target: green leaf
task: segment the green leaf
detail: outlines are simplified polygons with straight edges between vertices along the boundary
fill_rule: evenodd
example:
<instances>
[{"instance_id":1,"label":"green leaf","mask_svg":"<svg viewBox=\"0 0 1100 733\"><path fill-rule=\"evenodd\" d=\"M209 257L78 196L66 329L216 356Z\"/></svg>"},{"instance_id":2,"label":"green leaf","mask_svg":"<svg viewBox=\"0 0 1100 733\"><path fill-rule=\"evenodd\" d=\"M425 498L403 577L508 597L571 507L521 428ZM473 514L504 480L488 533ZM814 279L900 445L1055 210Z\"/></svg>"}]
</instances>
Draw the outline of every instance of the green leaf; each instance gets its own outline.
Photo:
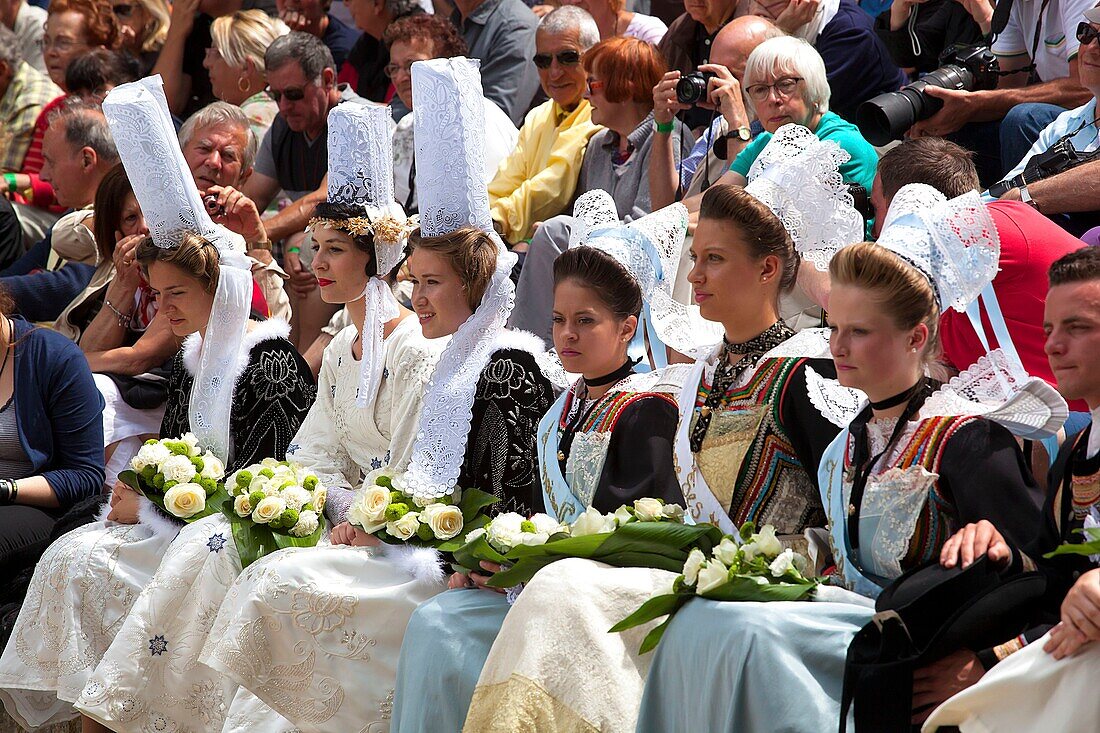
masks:
<instances>
[{"instance_id":1,"label":"green leaf","mask_svg":"<svg viewBox=\"0 0 1100 733\"><path fill-rule=\"evenodd\" d=\"M137 472L128 469L123 471L118 474L118 480L131 488L141 495L146 496L146 489L142 479Z\"/></svg>"},{"instance_id":2,"label":"green leaf","mask_svg":"<svg viewBox=\"0 0 1100 733\"><path fill-rule=\"evenodd\" d=\"M458 506L462 513L464 522L468 524L472 522L481 510L498 502L498 498L492 494L476 489L466 489L462 493ZM464 532L467 531L464 527Z\"/></svg>"},{"instance_id":3,"label":"green leaf","mask_svg":"<svg viewBox=\"0 0 1100 733\"><path fill-rule=\"evenodd\" d=\"M507 588L527 582L543 567L563 558L563 556L546 554L535 556L528 556L520 559L512 566L493 575L486 585L498 588Z\"/></svg>"},{"instance_id":4,"label":"green leaf","mask_svg":"<svg viewBox=\"0 0 1100 733\"><path fill-rule=\"evenodd\" d=\"M776 601L797 601L807 599L818 584L815 580L802 583L773 583L761 584L747 576L735 575L725 584L700 595L711 600L724 601L755 601L759 602Z\"/></svg>"},{"instance_id":5,"label":"green leaf","mask_svg":"<svg viewBox=\"0 0 1100 733\"><path fill-rule=\"evenodd\" d=\"M671 616L649 632L644 639L639 650L639 654L646 654L657 646L673 617Z\"/></svg>"},{"instance_id":6,"label":"green leaf","mask_svg":"<svg viewBox=\"0 0 1100 733\"><path fill-rule=\"evenodd\" d=\"M449 540L444 541L438 544L437 548L440 552L452 554L465 544L465 536L476 529L482 528L489 523L490 518L484 514L480 514L473 519L470 523L464 525L462 531L455 537Z\"/></svg>"},{"instance_id":7,"label":"green leaf","mask_svg":"<svg viewBox=\"0 0 1100 733\"><path fill-rule=\"evenodd\" d=\"M469 568L480 568L479 562L483 560L495 563L502 564L507 562L506 558L490 546L484 535L469 543L465 543L453 552L455 560L459 565Z\"/></svg>"},{"instance_id":8,"label":"green leaf","mask_svg":"<svg viewBox=\"0 0 1100 733\"><path fill-rule=\"evenodd\" d=\"M609 633L621 632L644 624L663 616L673 614L692 597L692 593L674 593L655 596L646 601L635 611L609 629Z\"/></svg>"},{"instance_id":9,"label":"green leaf","mask_svg":"<svg viewBox=\"0 0 1100 733\"><path fill-rule=\"evenodd\" d=\"M319 516L318 527L312 534L304 537L297 537L292 535L275 532L272 533L274 544L277 549L281 549L291 547L315 547L323 535L325 523L323 518Z\"/></svg>"},{"instance_id":10,"label":"green leaf","mask_svg":"<svg viewBox=\"0 0 1100 733\"><path fill-rule=\"evenodd\" d=\"M1054 550L1044 555L1044 558L1052 558L1057 556L1072 555L1089 555L1100 554L1100 541L1090 541L1092 542L1074 543L1068 543L1060 545Z\"/></svg>"}]
</instances>

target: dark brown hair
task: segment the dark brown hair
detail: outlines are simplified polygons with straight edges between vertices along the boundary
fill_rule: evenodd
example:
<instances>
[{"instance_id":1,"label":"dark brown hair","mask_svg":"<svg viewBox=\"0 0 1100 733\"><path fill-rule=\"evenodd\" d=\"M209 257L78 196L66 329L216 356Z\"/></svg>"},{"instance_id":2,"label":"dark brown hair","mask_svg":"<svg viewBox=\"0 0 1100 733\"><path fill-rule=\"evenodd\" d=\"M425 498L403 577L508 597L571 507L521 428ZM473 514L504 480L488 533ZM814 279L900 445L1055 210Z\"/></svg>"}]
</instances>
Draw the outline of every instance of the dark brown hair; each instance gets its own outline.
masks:
<instances>
[{"instance_id":1,"label":"dark brown hair","mask_svg":"<svg viewBox=\"0 0 1100 733\"><path fill-rule=\"evenodd\" d=\"M133 189L122 164L118 163L105 174L96 190L93 209L95 213L93 233L101 260L108 261L112 259L116 246L115 233L121 230L121 220L127 197L133 195Z\"/></svg>"},{"instance_id":2,"label":"dark brown hair","mask_svg":"<svg viewBox=\"0 0 1100 733\"><path fill-rule=\"evenodd\" d=\"M789 292L796 282L800 258L787 231L782 223L768 207L739 186L731 184L717 184L710 187L702 197L699 215L700 219L710 219L730 224L739 230L751 256L759 260L769 256L776 256L780 263L779 293Z\"/></svg>"},{"instance_id":3,"label":"dark brown hair","mask_svg":"<svg viewBox=\"0 0 1100 733\"><path fill-rule=\"evenodd\" d=\"M1085 246L1058 259L1051 266L1048 273L1050 287L1065 284L1095 280L1100 280L1100 249L1090 246Z\"/></svg>"},{"instance_id":4,"label":"dark brown hair","mask_svg":"<svg viewBox=\"0 0 1100 733\"><path fill-rule=\"evenodd\" d=\"M878 167L883 194L889 201L903 186L913 183L926 183L950 199L981 188L971 152L952 142L939 137L924 137L905 140L882 155Z\"/></svg>"},{"instance_id":5,"label":"dark brown hair","mask_svg":"<svg viewBox=\"0 0 1100 733\"><path fill-rule=\"evenodd\" d=\"M408 43L414 39L424 40L431 43L434 57L441 58L448 58L468 55L468 46L453 24L448 19L432 14L418 13L403 17L388 25L384 31L382 40L387 50L395 43L400 42Z\"/></svg>"},{"instance_id":6,"label":"dark brown hair","mask_svg":"<svg viewBox=\"0 0 1100 733\"><path fill-rule=\"evenodd\" d=\"M633 37L618 36L598 42L583 55L584 68L589 74L598 73L605 85L604 95L611 103L632 102L653 105L653 89L667 71L667 64L656 47L649 43Z\"/></svg>"},{"instance_id":7,"label":"dark brown hair","mask_svg":"<svg viewBox=\"0 0 1100 733\"><path fill-rule=\"evenodd\" d=\"M641 290L637 281L614 257L594 247L582 246L570 249L558 256L553 269L555 287L567 280L575 280L582 286L594 292L599 299L617 318L622 319L640 314L643 302Z\"/></svg>"},{"instance_id":8,"label":"dark brown hair","mask_svg":"<svg viewBox=\"0 0 1100 733\"><path fill-rule=\"evenodd\" d=\"M218 282L220 258L217 248L203 237L190 232L184 234L178 246L167 248L157 246L150 237L145 239L138 247L136 256L147 275L149 266L154 262L160 262L176 266L190 276L200 281L205 291L211 293L215 291Z\"/></svg>"},{"instance_id":9,"label":"dark brown hair","mask_svg":"<svg viewBox=\"0 0 1100 733\"><path fill-rule=\"evenodd\" d=\"M424 249L448 260L465 288L469 307L474 310L478 307L495 270L497 257L497 247L492 238L478 227L464 226L448 234L432 237L423 237L418 228L410 237L410 250Z\"/></svg>"},{"instance_id":10,"label":"dark brown hair","mask_svg":"<svg viewBox=\"0 0 1100 733\"><path fill-rule=\"evenodd\" d=\"M346 203L332 203L324 201L316 204L313 214L314 217L343 221L348 219L368 216L365 207ZM366 268L366 274L370 277L377 276L377 259L374 247L374 238L372 234L362 235L353 235L344 231L358 249L368 254L369 258ZM391 273L382 273L383 278Z\"/></svg>"}]
</instances>

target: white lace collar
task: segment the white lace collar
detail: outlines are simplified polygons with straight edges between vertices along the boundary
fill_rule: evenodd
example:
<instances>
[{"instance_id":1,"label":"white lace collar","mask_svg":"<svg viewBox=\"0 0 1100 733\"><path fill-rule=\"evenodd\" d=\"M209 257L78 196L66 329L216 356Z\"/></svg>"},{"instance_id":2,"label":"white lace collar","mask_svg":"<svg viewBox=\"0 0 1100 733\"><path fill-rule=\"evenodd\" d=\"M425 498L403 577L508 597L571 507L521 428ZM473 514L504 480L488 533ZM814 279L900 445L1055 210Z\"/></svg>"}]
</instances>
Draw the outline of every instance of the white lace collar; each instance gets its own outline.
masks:
<instances>
[{"instance_id":1,"label":"white lace collar","mask_svg":"<svg viewBox=\"0 0 1100 733\"><path fill-rule=\"evenodd\" d=\"M261 322L257 322L255 326L247 332L242 343L242 347L239 351L240 361L234 375L234 381L240 374L247 363L251 349L261 342L278 339L287 339L290 334L290 326L285 321L275 318L271 318ZM186 337L182 346L183 363L186 370L192 377L196 375L200 350L202 342L200 335L196 332Z\"/></svg>"}]
</instances>

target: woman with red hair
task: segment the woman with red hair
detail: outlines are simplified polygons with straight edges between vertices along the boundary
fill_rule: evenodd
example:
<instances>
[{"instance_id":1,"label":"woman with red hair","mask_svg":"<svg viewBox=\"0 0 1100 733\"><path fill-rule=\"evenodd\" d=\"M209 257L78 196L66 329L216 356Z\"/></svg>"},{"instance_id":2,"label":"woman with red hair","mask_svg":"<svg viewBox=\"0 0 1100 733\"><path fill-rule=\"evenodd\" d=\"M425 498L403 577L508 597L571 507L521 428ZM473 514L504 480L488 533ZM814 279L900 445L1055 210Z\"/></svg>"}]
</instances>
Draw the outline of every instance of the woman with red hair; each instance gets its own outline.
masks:
<instances>
[{"instance_id":1,"label":"woman with red hair","mask_svg":"<svg viewBox=\"0 0 1100 733\"><path fill-rule=\"evenodd\" d=\"M576 195L600 188L611 195L621 216L628 222L652 212L648 171L654 136L660 134L672 134L674 165L691 152L694 140L691 133L678 119L658 130L653 114L653 89L667 70L665 60L653 45L633 37L614 37L597 43L584 54L583 63L587 78L585 97L592 107L592 122L607 128L593 135L589 142L578 176ZM548 343L552 340L550 316L553 304L553 262L568 246L572 216L552 217L536 230L529 247L517 287L517 302L509 323L511 327L531 331Z\"/></svg>"},{"instance_id":2,"label":"woman with red hair","mask_svg":"<svg viewBox=\"0 0 1100 733\"><path fill-rule=\"evenodd\" d=\"M121 41L120 27L110 3L106 0L52 0L48 11L42 43L43 55L47 71L52 81L64 91L68 92L65 82L66 71L71 61L95 49L118 49ZM38 175L43 165L42 142L51 115L65 100L65 95L60 95L43 108L36 121L33 137L20 171L7 181L9 193L15 194L15 201L47 210L55 204L53 190L49 183L40 180Z\"/></svg>"}]
</instances>

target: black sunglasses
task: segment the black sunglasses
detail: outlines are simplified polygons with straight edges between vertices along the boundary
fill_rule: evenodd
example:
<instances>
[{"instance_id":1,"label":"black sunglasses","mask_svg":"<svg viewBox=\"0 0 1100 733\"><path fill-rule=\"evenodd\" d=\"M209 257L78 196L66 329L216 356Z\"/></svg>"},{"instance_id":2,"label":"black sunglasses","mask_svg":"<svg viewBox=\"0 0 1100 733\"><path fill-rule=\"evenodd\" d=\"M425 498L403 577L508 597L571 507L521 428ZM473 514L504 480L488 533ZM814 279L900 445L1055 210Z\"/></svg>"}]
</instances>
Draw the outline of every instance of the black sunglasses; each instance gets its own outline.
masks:
<instances>
[{"instance_id":1,"label":"black sunglasses","mask_svg":"<svg viewBox=\"0 0 1100 733\"><path fill-rule=\"evenodd\" d=\"M291 88L281 91L275 90L268 87L266 90L269 96L278 104L284 96L288 101L292 102L301 101L304 97L304 88Z\"/></svg>"},{"instance_id":2,"label":"black sunglasses","mask_svg":"<svg viewBox=\"0 0 1100 733\"><path fill-rule=\"evenodd\" d=\"M1094 27L1088 22L1080 22L1076 31L1076 37L1081 45L1087 45L1100 37L1100 31Z\"/></svg>"},{"instance_id":3,"label":"black sunglasses","mask_svg":"<svg viewBox=\"0 0 1100 733\"><path fill-rule=\"evenodd\" d=\"M122 3L111 6L115 15L121 18L128 18L132 15L134 8L133 4Z\"/></svg>"},{"instance_id":4,"label":"black sunglasses","mask_svg":"<svg viewBox=\"0 0 1100 733\"><path fill-rule=\"evenodd\" d=\"M556 54L542 53L534 54L533 61L537 68L545 70L550 68L555 57L561 66L574 66L581 62L581 52L574 50L564 50Z\"/></svg>"}]
</instances>

